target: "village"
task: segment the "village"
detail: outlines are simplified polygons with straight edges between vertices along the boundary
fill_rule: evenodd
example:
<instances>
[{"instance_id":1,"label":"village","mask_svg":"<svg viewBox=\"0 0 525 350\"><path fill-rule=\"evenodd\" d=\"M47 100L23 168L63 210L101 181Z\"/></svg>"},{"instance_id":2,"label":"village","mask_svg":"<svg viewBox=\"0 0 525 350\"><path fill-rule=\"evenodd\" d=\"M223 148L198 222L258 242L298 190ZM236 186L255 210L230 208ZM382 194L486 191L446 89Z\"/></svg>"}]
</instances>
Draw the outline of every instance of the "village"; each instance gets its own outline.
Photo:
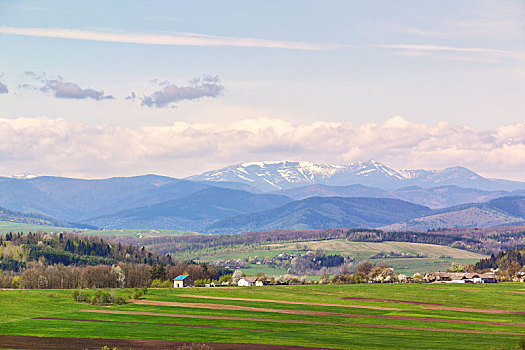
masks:
<instances>
[{"instance_id":1,"label":"village","mask_svg":"<svg viewBox=\"0 0 525 350\"><path fill-rule=\"evenodd\" d=\"M369 280L367 283L444 283L467 284L494 283L498 283L497 275L491 272L485 273L450 272L431 272L426 274L421 278L408 278L401 280L392 279L388 281ZM320 281L310 280L289 275L286 277L280 276L276 278L270 278L263 276L242 276L227 282L216 283L212 281L203 285L205 287L218 287L235 285L239 287L257 287L269 285L284 284L300 284L323 283ZM189 275L179 275L173 279L173 288L196 287L195 280ZM515 276L514 282L525 282L525 273L521 272Z\"/></svg>"}]
</instances>

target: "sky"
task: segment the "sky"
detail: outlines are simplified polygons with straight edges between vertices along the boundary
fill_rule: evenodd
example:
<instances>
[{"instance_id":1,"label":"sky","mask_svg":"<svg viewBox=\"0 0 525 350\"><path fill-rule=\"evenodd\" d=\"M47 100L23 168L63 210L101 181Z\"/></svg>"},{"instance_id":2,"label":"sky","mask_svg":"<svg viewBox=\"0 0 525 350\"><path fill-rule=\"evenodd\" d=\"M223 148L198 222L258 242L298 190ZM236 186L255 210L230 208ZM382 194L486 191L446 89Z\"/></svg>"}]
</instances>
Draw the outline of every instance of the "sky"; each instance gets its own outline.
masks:
<instances>
[{"instance_id":1,"label":"sky","mask_svg":"<svg viewBox=\"0 0 525 350\"><path fill-rule=\"evenodd\" d=\"M0 176L22 173L89 178L99 178L153 173L181 178L245 161L296 160L341 164L373 159L397 169L439 169L461 165L486 176L525 181L525 0L364 1L339 0L235 1L50 1L1 0L0 5Z\"/></svg>"}]
</instances>

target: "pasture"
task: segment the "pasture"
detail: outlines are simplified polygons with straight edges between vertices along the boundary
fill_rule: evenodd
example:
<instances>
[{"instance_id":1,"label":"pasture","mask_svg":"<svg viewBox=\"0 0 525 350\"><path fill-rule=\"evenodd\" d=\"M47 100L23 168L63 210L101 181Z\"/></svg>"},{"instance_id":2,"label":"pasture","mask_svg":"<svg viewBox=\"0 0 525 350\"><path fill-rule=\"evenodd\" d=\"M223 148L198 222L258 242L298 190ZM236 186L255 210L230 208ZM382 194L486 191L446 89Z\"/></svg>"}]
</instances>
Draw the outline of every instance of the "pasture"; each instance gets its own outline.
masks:
<instances>
[{"instance_id":1,"label":"pasture","mask_svg":"<svg viewBox=\"0 0 525 350\"><path fill-rule=\"evenodd\" d=\"M0 234L3 234L11 232L24 232L24 233L41 231L50 233L69 232L81 233L85 235L99 236L132 237L141 239L142 238L155 237L171 235L186 235L201 234L196 232L164 229L131 229L109 230L96 230L67 227L50 226L44 225L19 223L4 221L0 221Z\"/></svg>"},{"instance_id":2,"label":"pasture","mask_svg":"<svg viewBox=\"0 0 525 350\"><path fill-rule=\"evenodd\" d=\"M260 245L252 249L245 246L234 246L214 251L195 252L196 260L203 261L256 257L262 258L267 257L273 257L283 252L301 254L311 250L321 249L327 254L336 254L353 257L357 260L368 260L375 264L383 263L392 266L396 272L411 275L415 273L423 273L431 271L445 271L452 263L465 264L475 263L486 256L472 252L447 246L419 243L386 241L382 242L356 242L343 239L331 239L328 240L275 243ZM262 272L268 275L278 275L287 273L285 269L278 266L272 267L263 264L259 265L252 264L248 269L240 269L247 274L254 274L258 272ZM413 254L424 254L426 258L387 258L370 260L371 256L381 252L393 252Z\"/></svg>"},{"instance_id":3,"label":"pasture","mask_svg":"<svg viewBox=\"0 0 525 350\"><path fill-rule=\"evenodd\" d=\"M517 283L502 283L493 285L398 284L275 286L240 288L213 288L151 289L139 300L118 306L96 306L72 301L72 290L0 290L0 347L36 349L51 341L55 349L100 349L103 344L135 349L176 348L180 344L172 341L205 342L217 349L283 349L287 346L338 349L469 349L514 348L525 335L525 285ZM120 295L128 295L133 291L117 290Z\"/></svg>"}]
</instances>

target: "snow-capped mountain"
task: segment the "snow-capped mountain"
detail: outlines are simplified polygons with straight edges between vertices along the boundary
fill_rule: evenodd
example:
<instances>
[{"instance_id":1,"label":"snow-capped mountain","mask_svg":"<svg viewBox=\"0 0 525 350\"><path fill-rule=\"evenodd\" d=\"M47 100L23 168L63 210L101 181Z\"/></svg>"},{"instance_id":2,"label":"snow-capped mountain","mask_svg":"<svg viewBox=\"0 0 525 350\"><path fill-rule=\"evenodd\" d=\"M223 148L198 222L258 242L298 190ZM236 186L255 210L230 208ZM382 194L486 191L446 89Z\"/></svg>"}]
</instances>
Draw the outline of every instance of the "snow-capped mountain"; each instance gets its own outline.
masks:
<instances>
[{"instance_id":1,"label":"snow-capped mountain","mask_svg":"<svg viewBox=\"0 0 525 350\"><path fill-rule=\"evenodd\" d=\"M260 190L267 191L273 191L314 184L320 184L338 186L357 184L388 189L395 189L410 186L432 187L452 185L485 190L512 190L525 188L525 183L503 180L487 179L463 167L454 167L441 170L426 170L394 169L374 160L362 162L355 162L343 165L335 165L316 163L305 161L280 161L250 162L234 165L187 178L194 181L235 182L246 183Z\"/></svg>"}]
</instances>

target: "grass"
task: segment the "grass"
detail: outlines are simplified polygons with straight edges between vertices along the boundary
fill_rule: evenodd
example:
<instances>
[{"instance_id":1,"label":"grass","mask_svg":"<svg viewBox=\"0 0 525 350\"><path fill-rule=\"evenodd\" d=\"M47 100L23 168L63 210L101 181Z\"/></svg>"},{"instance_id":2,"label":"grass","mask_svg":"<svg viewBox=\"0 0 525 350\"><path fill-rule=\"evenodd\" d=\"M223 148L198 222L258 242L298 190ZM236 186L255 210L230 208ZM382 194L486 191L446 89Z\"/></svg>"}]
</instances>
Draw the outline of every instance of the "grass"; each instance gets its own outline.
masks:
<instances>
[{"instance_id":1,"label":"grass","mask_svg":"<svg viewBox=\"0 0 525 350\"><path fill-rule=\"evenodd\" d=\"M485 349L516 346L519 339L525 335L439 332L429 328L484 331L485 332L525 333L525 326L494 325L349 316L317 315L265 312L264 308L286 310L332 312L368 316L407 316L477 321L525 323L525 315L513 315L428 309L425 305L405 304L376 301L342 300L347 296L353 297L432 302L454 307L523 311L523 295L508 293L504 291L519 291L525 288L524 284L502 283L497 285L393 284L275 286L229 289L215 288L150 289L144 298L158 301L223 305L218 309L128 304L119 306L103 307L73 302L70 290L28 290L0 291L0 334L103 338L123 338L183 340L201 342L236 342L324 347L338 349L453 349ZM286 304L281 301L291 301L387 307L403 310L380 310L335 306ZM116 311L156 312L165 316L95 313L78 312L82 309ZM126 323L107 323L32 319L32 317L48 317L130 322ZM278 302L192 298L182 296L183 294L218 297L273 300ZM186 315L202 316L241 317L246 320L193 318L181 317ZM261 308L259 311L229 310L232 305ZM311 320L330 324L302 324L297 322ZM219 328L203 328L185 327L180 325L223 327ZM275 331L271 333L251 331L246 329ZM151 323L176 324L180 326L156 325ZM383 328L370 328L377 327L405 327L405 329ZM286 320L286 323L269 321L273 319ZM119 294L128 295L125 290L118 290Z\"/></svg>"}]
</instances>

